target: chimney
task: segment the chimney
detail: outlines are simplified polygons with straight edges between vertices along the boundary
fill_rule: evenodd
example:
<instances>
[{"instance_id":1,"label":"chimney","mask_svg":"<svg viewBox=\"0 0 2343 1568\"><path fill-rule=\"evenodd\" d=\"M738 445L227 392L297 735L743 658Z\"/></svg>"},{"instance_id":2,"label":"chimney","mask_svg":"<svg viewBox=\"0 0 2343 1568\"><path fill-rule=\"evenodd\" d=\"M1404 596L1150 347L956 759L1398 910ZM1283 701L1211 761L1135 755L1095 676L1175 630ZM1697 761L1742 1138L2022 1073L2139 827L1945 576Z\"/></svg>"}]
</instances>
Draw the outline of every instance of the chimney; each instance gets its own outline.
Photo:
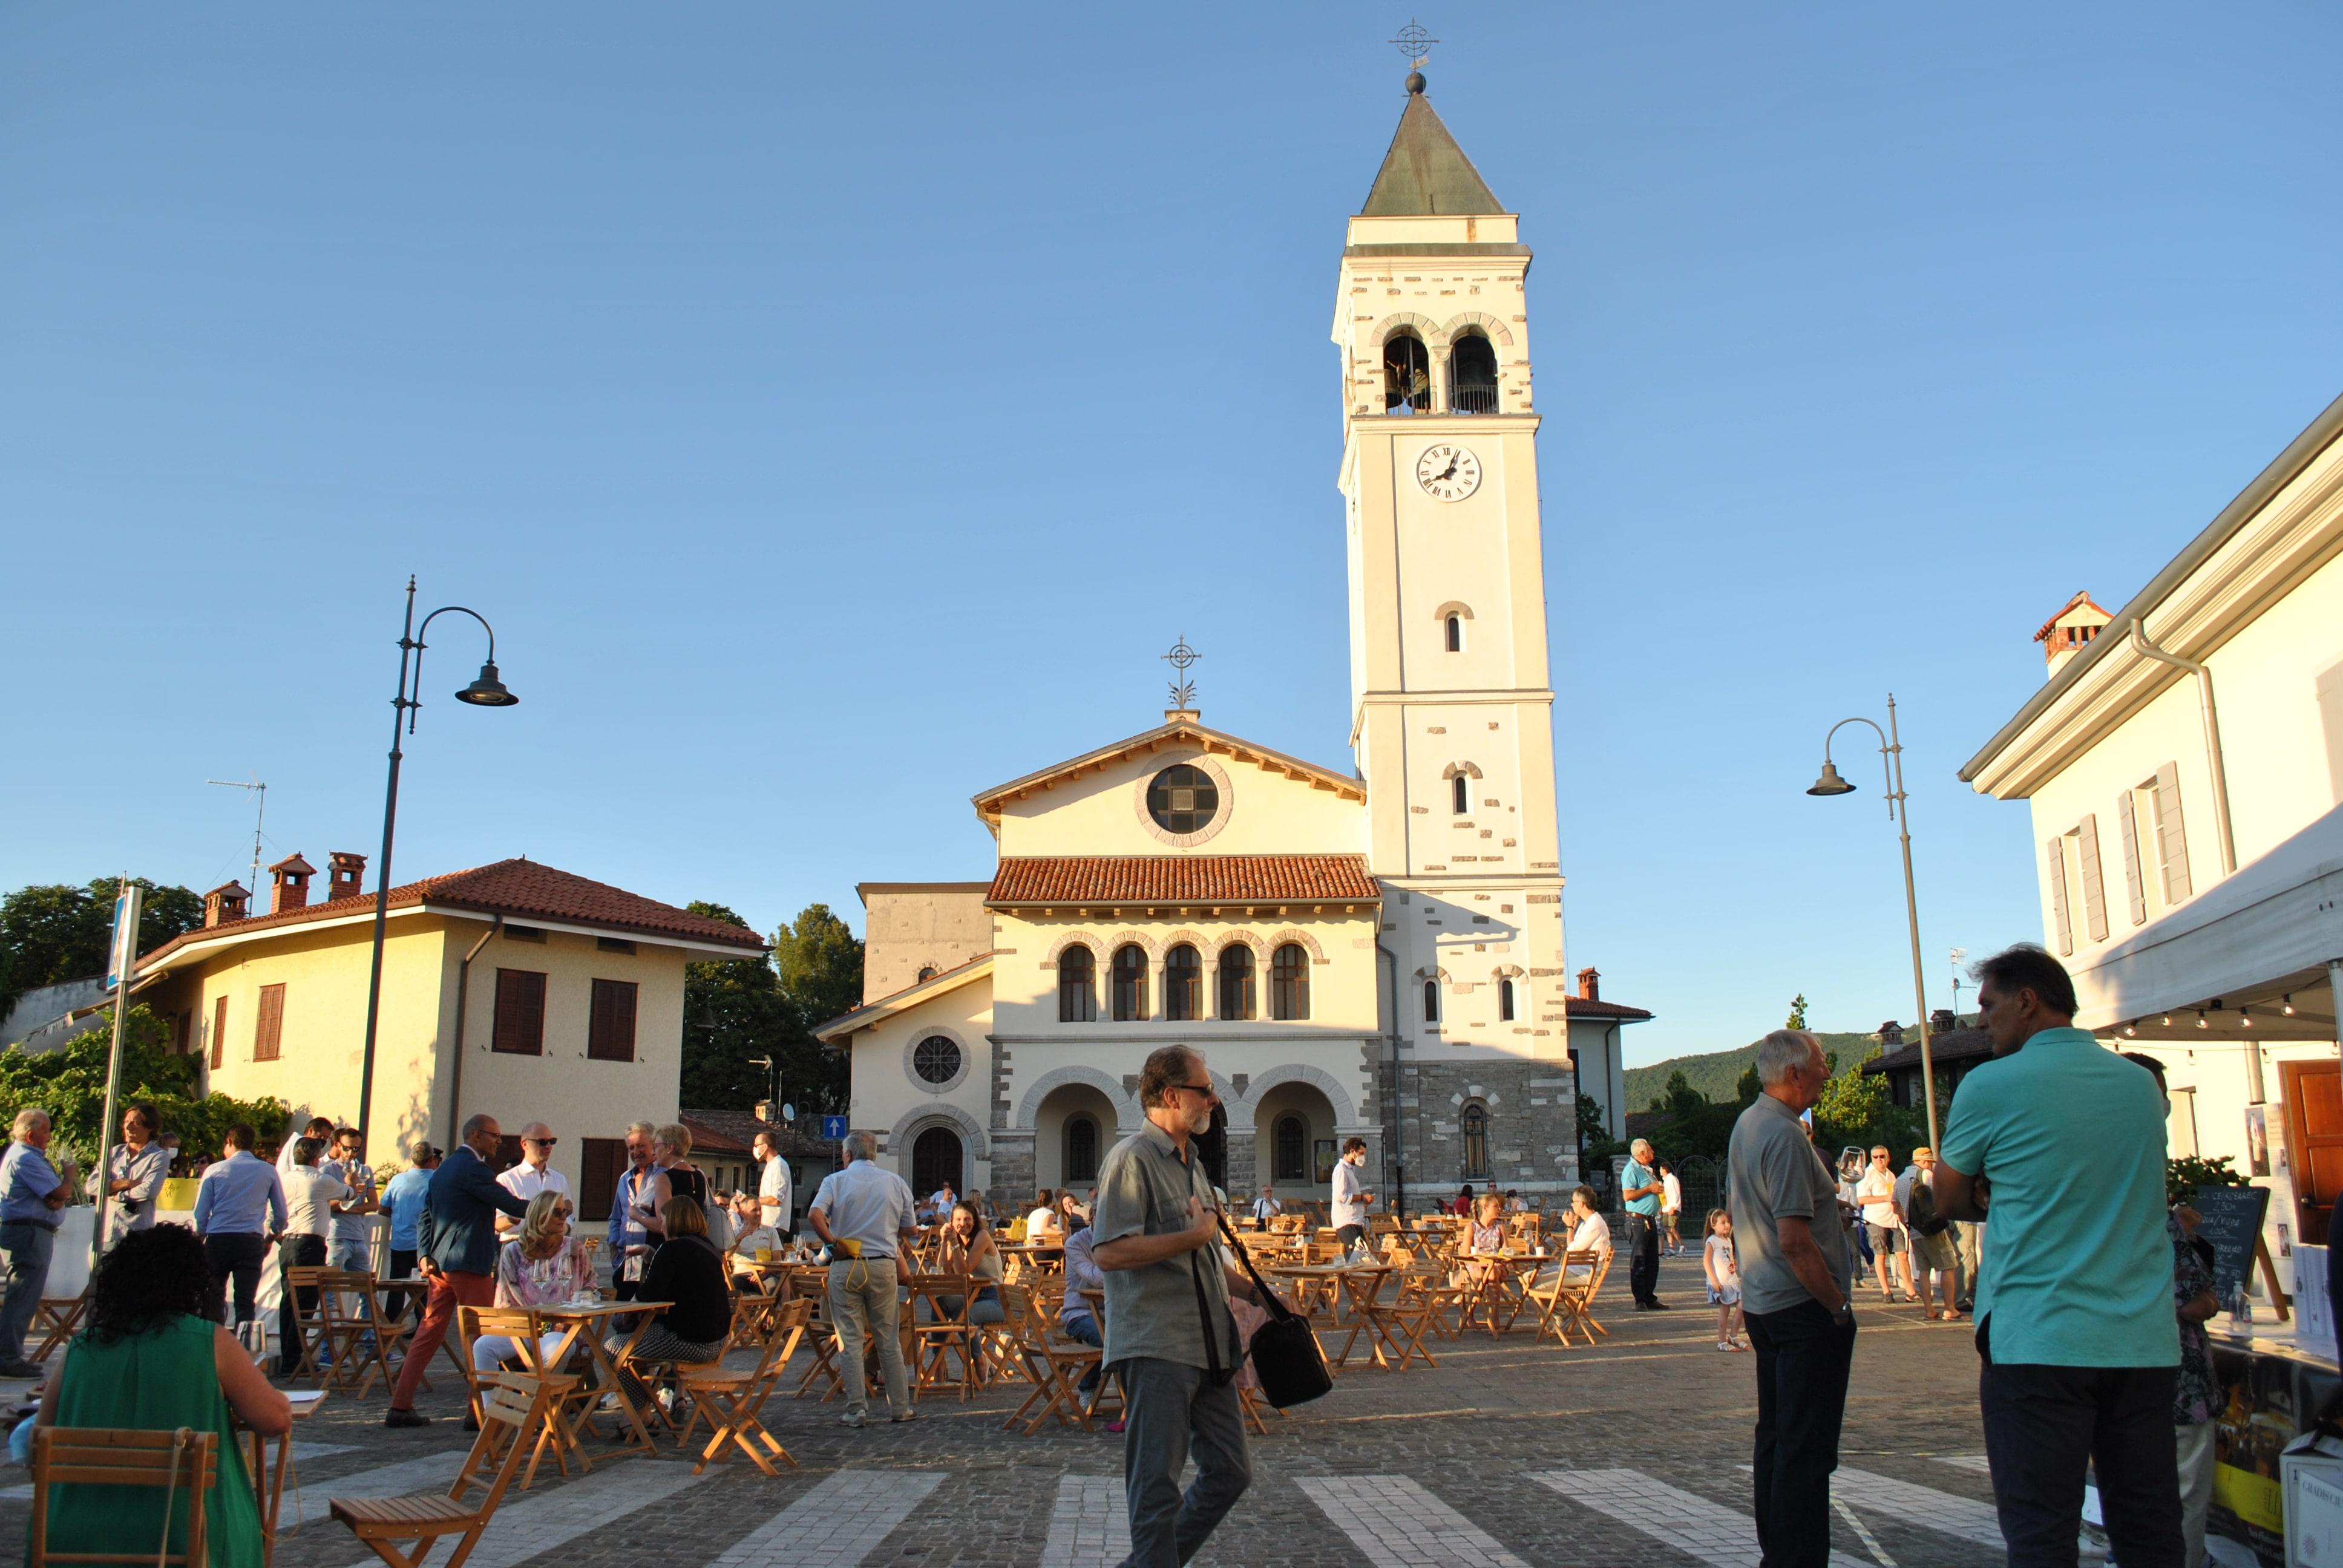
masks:
<instances>
[{"instance_id":1,"label":"chimney","mask_svg":"<svg viewBox=\"0 0 2343 1568\"><path fill-rule=\"evenodd\" d=\"M2035 640L2045 644L2046 680L2054 677L2077 655L2088 647L2114 618L2092 600L2087 591L2079 591L2035 634Z\"/></svg>"},{"instance_id":2,"label":"chimney","mask_svg":"<svg viewBox=\"0 0 2343 1568\"><path fill-rule=\"evenodd\" d=\"M329 852L329 882L327 896L328 900L357 896L363 892L363 879L367 861L365 856L347 851Z\"/></svg>"},{"instance_id":3,"label":"chimney","mask_svg":"<svg viewBox=\"0 0 2343 1568\"><path fill-rule=\"evenodd\" d=\"M213 890L205 895L205 911L204 927L208 928L245 919L248 893L239 883L232 881Z\"/></svg>"},{"instance_id":4,"label":"chimney","mask_svg":"<svg viewBox=\"0 0 2343 1568\"><path fill-rule=\"evenodd\" d=\"M1577 974L1578 998L1587 1000L1599 1000L1599 970L1592 967L1581 969Z\"/></svg>"},{"instance_id":5,"label":"chimney","mask_svg":"<svg viewBox=\"0 0 2343 1568\"><path fill-rule=\"evenodd\" d=\"M1902 1046L1905 1040L1904 1029L1898 1020L1889 1020L1882 1024L1877 1032L1883 1046L1891 1049Z\"/></svg>"},{"instance_id":6,"label":"chimney","mask_svg":"<svg viewBox=\"0 0 2343 1568\"><path fill-rule=\"evenodd\" d=\"M300 909L307 906L308 879L316 870L297 852L269 868L274 879L270 913L276 915Z\"/></svg>"},{"instance_id":7,"label":"chimney","mask_svg":"<svg viewBox=\"0 0 2343 1568\"><path fill-rule=\"evenodd\" d=\"M1941 1034L1949 1033L1958 1027L1954 1012L1950 1010L1941 1008L1933 1010L1930 1015L1929 1028L1932 1034Z\"/></svg>"}]
</instances>

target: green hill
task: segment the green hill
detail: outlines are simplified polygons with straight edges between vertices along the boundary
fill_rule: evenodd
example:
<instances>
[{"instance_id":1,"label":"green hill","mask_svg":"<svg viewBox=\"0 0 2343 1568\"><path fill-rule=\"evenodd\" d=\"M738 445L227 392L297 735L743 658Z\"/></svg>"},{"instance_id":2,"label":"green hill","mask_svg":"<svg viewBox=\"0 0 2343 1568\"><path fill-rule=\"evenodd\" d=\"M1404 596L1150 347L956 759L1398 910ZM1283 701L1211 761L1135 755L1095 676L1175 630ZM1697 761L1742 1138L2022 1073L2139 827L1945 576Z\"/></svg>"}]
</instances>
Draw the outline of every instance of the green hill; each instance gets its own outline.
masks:
<instances>
[{"instance_id":1,"label":"green hill","mask_svg":"<svg viewBox=\"0 0 2343 1568\"><path fill-rule=\"evenodd\" d=\"M1714 1103L1734 1101L1741 1075L1755 1063L1758 1042L1734 1050L1674 1058L1653 1065L1630 1069L1624 1073L1627 1113L1644 1111L1661 1095L1672 1074L1681 1070L1689 1085ZM1876 1034L1815 1031L1826 1053L1834 1054L1842 1072L1860 1062L1880 1045Z\"/></svg>"}]
</instances>

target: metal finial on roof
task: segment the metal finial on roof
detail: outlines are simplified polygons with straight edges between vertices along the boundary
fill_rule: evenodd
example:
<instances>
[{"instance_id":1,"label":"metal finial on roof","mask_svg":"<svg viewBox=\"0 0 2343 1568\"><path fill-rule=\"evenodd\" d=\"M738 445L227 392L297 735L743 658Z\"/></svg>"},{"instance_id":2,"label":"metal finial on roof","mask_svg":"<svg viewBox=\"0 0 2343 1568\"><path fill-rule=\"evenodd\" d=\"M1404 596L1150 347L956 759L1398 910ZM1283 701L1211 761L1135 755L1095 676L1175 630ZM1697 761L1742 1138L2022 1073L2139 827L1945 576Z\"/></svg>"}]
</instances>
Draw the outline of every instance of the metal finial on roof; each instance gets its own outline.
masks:
<instances>
[{"instance_id":1,"label":"metal finial on roof","mask_svg":"<svg viewBox=\"0 0 2343 1568\"><path fill-rule=\"evenodd\" d=\"M1179 678L1170 685L1171 701L1175 709L1189 709L1194 707L1194 685L1186 679L1188 668L1202 656L1186 643L1182 633L1169 652L1160 657L1173 665Z\"/></svg>"},{"instance_id":2,"label":"metal finial on roof","mask_svg":"<svg viewBox=\"0 0 2343 1568\"><path fill-rule=\"evenodd\" d=\"M1410 21L1390 42L1409 59L1412 69L1405 85L1411 95L1422 95L1426 87L1421 67L1428 58L1430 46L1439 43L1412 16Z\"/></svg>"}]
</instances>

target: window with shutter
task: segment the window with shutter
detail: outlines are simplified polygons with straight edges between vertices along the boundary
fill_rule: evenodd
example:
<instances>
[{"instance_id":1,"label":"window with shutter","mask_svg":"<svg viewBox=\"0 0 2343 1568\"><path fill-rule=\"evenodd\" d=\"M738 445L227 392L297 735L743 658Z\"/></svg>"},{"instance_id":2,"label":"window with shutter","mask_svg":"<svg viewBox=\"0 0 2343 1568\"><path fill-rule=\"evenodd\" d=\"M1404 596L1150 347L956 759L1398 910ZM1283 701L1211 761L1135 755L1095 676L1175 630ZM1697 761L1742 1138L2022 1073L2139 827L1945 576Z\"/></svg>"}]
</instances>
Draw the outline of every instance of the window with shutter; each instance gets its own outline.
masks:
<instances>
[{"instance_id":1,"label":"window with shutter","mask_svg":"<svg viewBox=\"0 0 2343 1568\"><path fill-rule=\"evenodd\" d=\"M622 1061L635 1060L637 983L599 979L593 980L588 1055L590 1060Z\"/></svg>"},{"instance_id":2,"label":"window with shutter","mask_svg":"<svg viewBox=\"0 0 2343 1568\"><path fill-rule=\"evenodd\" d=\"M623 1139L586 1138L582 1140L581 1187L577 1196L578 1215L582 1221L601 1221L609 1219L617 1184L625 1164L625 1146Z\"/></svg>"},{"instance_id":3,"label":"window with shutter","mask_svg":"<svg viewBox=\"0 0 2343 1568\"><path fill-rule=\"evenodd\" d=\"M286 986L279 983L261 987L259 991L253 1059L256 1061L279 1060Z\"/></svg>"},{"instance_id":4,"label":"window with shutter","mask_svg":"<svg viewBox=\"0 0 2343 1568\"><path fill-rule=\"evenodd\" d=\"M216 1070L223 1066L227 1027L228 998L220 995L215 1001L210 1046L209 1067Z\"/></svg>"},{"instance_id":5,"label":"window with shutter","mask_svg":"<svg viewBox=\"0 0 2343 1568\"><path fill-rule=\"evenodd\" d=\"M497 978L491 1050L503 1053L541 1055L543 1051L543 1030L546 976L543 972L498 969Z\"/></svg>"},{"instance_id":6,"label":"window with shutter","mask_svg":"<svg viewBox=\"0 0 2343 1568\"><path fill-rule=\"evenodd\" d=\"M2129 920L2134 927L2146 922L2147 909L2138 831L2137 814L2132 790L2127 789L2118 796L2118 817Z\"/></svg>"},{"instance_id":7,"label":"window with shutter","mask_svg":"<svg viewBox=\"0 0 2343 1568\"><path fill-rule=\"evenodd\" d=\"M177 1015L175 1024L175 1040L173 1048L174 1054L185 1056L192 1049L195 1012L190 1009L184 1010Z\"/></svg>"},{"instance_id":8,"label":"window with shutter","mask_svg":"<svg viewBox=\"0 0 2343 1568\"><path fill-rule=\"evenodd\" d=\"M2182 807L2175 764L2167 763L2158 769L2152 787L2156 809L2157 834L2161 877L2167 905L2176 905L2187 900L2192 892Z\"/></svg>"},{"instance_id":9,"label":"window with shutter","mask_svg":"<svg viewBox=\"0 0 2343 1568\"><path fill-rule=\"evenodd\" d=\"M2072 931L2068 908L2064 838L2050 839L2046 844L2053 930L2057 952L2063 956L2072 955L2073 950Z\"/></svg>"},{"instance_id":10,"label":"window with shutter","mask_svg":"<svg viewBox=\"0 0 2343 1568\"><path fill-rule=\"evenodd\" d=\"M2075 833L2077 842L2087 931L2093 941L2104 941L2109 932L2104 891L2096 814L2086 814Z\"/></svg>"}]
</instances>

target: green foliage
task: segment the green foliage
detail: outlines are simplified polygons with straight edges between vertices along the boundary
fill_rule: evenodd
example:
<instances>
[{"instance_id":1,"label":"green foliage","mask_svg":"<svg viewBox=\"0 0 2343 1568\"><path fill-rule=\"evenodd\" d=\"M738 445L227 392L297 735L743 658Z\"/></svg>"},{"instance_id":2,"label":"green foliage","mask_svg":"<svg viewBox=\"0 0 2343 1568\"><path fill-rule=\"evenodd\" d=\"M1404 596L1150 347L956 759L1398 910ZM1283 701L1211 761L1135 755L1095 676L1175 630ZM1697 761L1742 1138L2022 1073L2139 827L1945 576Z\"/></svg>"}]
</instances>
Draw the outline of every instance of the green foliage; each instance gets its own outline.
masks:
<instances>
[{"instance_id":1,"label":"green foliage","mask_svg":"<svg viewBox=\"0 0 2343 1568\"><path fill-rule=\"evenodd\" d=\"M5 1015L24 992L48 985L105 974L117 879L101 877L79 888L67 885L28 885L0 900L0 1015ZM202 923L201 898L183 887L160 888L145 879L131 879L145 893L139 927L139 950L143 953Z\"/></svg>"},{"instance_id":2,"label":"green foliage","mask_svg":"<svg viewBox=\"0 0 2343 1568\"><path fill-rule=\"evenodd\" d=\"M1744 1107L1751 1105L1763 1091L1763 1085L1755 1064L1754 1060L1743 1072L1736 1083L1735 1090L1737 1102Z\"/></svg>"},{"instance_id":3,"label":"green foliage","mask_svg":"<svg viewBox=\"0 0 2343 1568\"><path fill-rule=\"evenodd\" d=\"M199 1059L168 1052L166 1023L142 1005L134 1005L126 1023L121 1101L152 1101L161 1112L162 1130L180 1135L182 1159L218 1156L225 1129L239 1121L253 1124L264 1144L281 1139L288 1121L288 1108L279 1100L244 1101L218 1093L197 1097ZM96 1164L111 1044L111 1010L96 1015L93 1030L74 1039L60 1051L32 1055L15 1048L0 1052L0 1120L12 1119L23 1107L36 1106L51 1113L57 1141L70 1149L83 1170Z\"/></svg>"},{"instance_id":4,"label":"green foliage","mask_svg":"<svg viewBox=\"0 0 2343 1568\"><path fill-rule=\"evenodd\" d=\"M772 956L687 965L681 1101L689 1108L748 1110L773 1090L773 1075L749 1059L767 1056L779 1065L780 1097L802 1113L843 1111L847 1103L847 1062L844 1053L825 1048L811 1037L812 1027L852 1010L860 1001L862 944L826 905L816 903L774 935ZM720 905L697 901L689 907L693 912L752 930L737 913Z\"/></svg>"},{"instance_id":5,"label":"green foliage","mask_svg":"<svg viewBox=\"0 0 2343 1568\"><path fill-rule=\"evenodd\" d=\"M1808 1028L1807 1016L1808 1003L1802 992L1794 998L1785 1027L1788 1029L1804 1030Z\"/></svg>"},{"instance_id":6,"label":"green foliage","mask_svg":"<svg viewBox=\"0 0 2343 1568\"><path fill-rule=\"evenodd\" d=\"M1649 1109L1652 1112L1682 1117L1692 1113L1710 1103L1707 1096L1691 1085L1684 1072L1680 1070L1671 1073L1661 1093L1651 1101Z\"/></svg>"},{"instance_id":7,"label":"green foliage","mask_svg":"<svg viewBox=\"0 0 2343 1568\"><path fill-rule=\"evenodd\" d=\"M1882 1053L1882 1048L1874 1042L1842 1072L1837 1070L1835 1054L1827 1057L1834 1072L1815 1104L1816 1143L1835 1166L1836 1151L1850 1144L1865 1149L1883 1143L1890 1147L1893 1162L1899 1170L1912 1149L1926 1141L1925 1111L1893 1105L1891 1084L1884 1075L1863 1076L1862 1064ZM1940 1103L1949 1098L1949 1087L1940 1081L1938 1090Z\"/></svg>"},{"instance_id":8,"label":"green foliage","mask_svg":"<svg viewBox=\"0 0 2343 1568\"><path fill-rule=\"evenodd\" d=\"M2252 1185L2247 1174L2230 1169L2231 1157L2224 1156L2208 1160L2192 1156L2167 1160L2167 1205L2177 1204L2189 1200L2198 1187L2245 1187Z\"/></svg>"},{"instance_id":9,"label":"green foliage","mask_svg":"<svg viewBox=\"0 0 2343 1568\"><path fill-rule=\"evenodd\" d=\"M1604 1122L1603 1106L1591 1096L1582 1093L1577 1096L1577 1129L1580 1151L1585 1161L1602 1160L1626 1151L1625 1143L1608 1135Z\"/></svg>"}]
</instances>

